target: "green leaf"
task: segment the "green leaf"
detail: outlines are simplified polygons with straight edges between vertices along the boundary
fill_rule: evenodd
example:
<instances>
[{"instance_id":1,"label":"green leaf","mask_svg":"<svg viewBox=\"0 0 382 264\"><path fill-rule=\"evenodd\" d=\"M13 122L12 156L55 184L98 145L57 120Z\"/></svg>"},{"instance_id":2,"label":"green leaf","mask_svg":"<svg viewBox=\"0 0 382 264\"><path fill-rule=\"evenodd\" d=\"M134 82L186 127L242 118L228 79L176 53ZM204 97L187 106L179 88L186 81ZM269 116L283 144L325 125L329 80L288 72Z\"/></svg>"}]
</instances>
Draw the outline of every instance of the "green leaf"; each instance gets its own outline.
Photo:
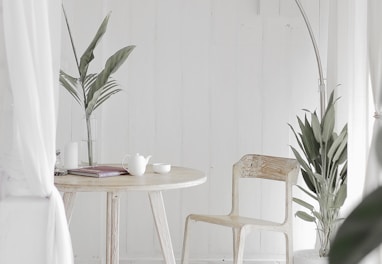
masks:
<instances>
[{"instance_id":1,"label":"green leaf","mask_svg":"<svg viewBox=\"0 0 382 264\"><path fill-rule=\"evenodd\" d=\"M104 19L97 31L92 41L87 48L82 56L81 55L79 68L80 76L81 80L84 80L87 74L88 67L90 63L94 58L94 50L97 45L106 31L109 18L110 18L110 12Z\"/></svg>"},{"instance_id":2,"label":"green leaf","mask_svg":"<svg viewBox=\"0 0 382 264\"><path fill-rule=\"evenodd\" d=\"M354 264L359 263L365 256L382 243L382 187L379 188L367 196L350 214L340 227L332 244L329 256L329 264L335 264L339 263Z\"/></svg>"},{"instance_id":3,"label":"green leaf","mask_svg":"<svg viewBox=\"0 0 382 264\"><path fill-rule=\"evenodd\" d=\"M312 130L313 128L314 135L317 142L321 142L322 140L321 129L321 125L319 121L316 113L312 113L311 116Z\"/></svg>"},{"instance_id":4,"label":"green leaf","mask_svg":"<svg viewBox=\"0 0 382 264\"><path fill-rule=\"evenodd\" d=\"M347 195L347 184L345 183L343 183L337 193L335 199L333 207L336 208L340 208L344 203L346 199Z\"/></svg>"},{"instance_id":5,"label":"green leaf","mask_svg":"<svg viewBox=\"0 0 382 264\"><path fill-rule=\"evenodd\" d=\"M345 140L341 142L341 144L335 154L333 158L334 163L335 162L339 160L340 160L343 155L346 155L347 158L347 140Z\"/></svg>"},{"instance_id":6,"label":"green leaf","mask_svg":"<svg viewBox=\"0 0 382 264\"><path fill-rule=\"evenodd\" d=\"M340 178L343 180L341 181L345 181L347 177L347 163L346 161L342 168L340 174Z\"/></svg>"},{"instance_id":7,"label":"green leaf","mask_svg":"<svg viewBox=\"0 0 382 264\"><path fill-rule=\"evenodd\" d=\"M320 221L321 223L322 221L322 216L319 212L315 211L311 212L313 213L314 217Z\"/></svg>"},{"instance_id":8,"label":"green leaf","mask_svg":"<svg viewBox=\"0 0 382 264\"><path fill-rule=\"evenodd\" d=\"M301 173L303 177L304 181L305 182L307 186L312 192L317 193L314 183L313 183L311 178L307 172L305 170L301 169Z\"/></svg>"},{"instance_id":9,"label":"green leaf","mask_svg":"<svg viewBox=\"0 0 382 264\"><path fill-rule=\"evenodd\" d=\"M109 80L105 85L102 90L101 95L100 95L94 108L94 110L96 109L104 102L113 95L123 90L115 87L117 87L117 82L116 84L115 80Z\"/></svg>"},{"instance_id":10,"label":"green leaf","mask_svg":"<svg viewBox=\"0 0 382 264\"><path fill-rule=\"evenodd\" d=\"M327 109L325 113L323 121L322 120L323 130L322 139L324 143L328 142L332 135L334 129L335 123L335 115L334 106L332 105L330 105Z\"/></svg>"},{"instance_id":11,"label":"green leaf","mask_svg":"<svg viewBox=\"0 0 382 264\"><path fill-rule=\"evenodd\" d=\"M318 182L322 184L325 182L325 179L322 174L316 173L314 173L315 179L317 179L317 183Z\"/></svg>"},{"instance_id":12,"label":"green leaf","mask_svg":"<svg viewBox=\"0 0 382 264\"><path fill-rule=\"evenodd\" d=\"M328 153L328 157L330 158L333 163L337 163L339 165L343 163L347 160L347 141L348 137L347 132L347 125L345 125L345 126L338 137L336 138L332 144Z\"/></svg>"},{"instance_id":13,"label":"green leaf","mask_svg":"<svg viewBox=\"0 0 382 264\"><path fill-rule=\"evenodd\" d=\"M300 138L304 147L305 152L304 153L308 162L311 163L317 158L319 154L318 149L319 149L319 145L316 141L313 132L313 130L310 125L305 114L305 121L304 123L298 118L297 117L301 132Z\"/></svg>"},{"instance_id":14,"label":"green leaf","mask_svg":"<svg viewBox=\"0 0 382 264\"><path fill-rule=\"evenodd\" d=\"M306 171L310 171L311 170L309 166L301 156L295 148L291 146L292 151L294 154L296 158L299 163Z\"/></svg>"},{"instance_id":15,"label":"green leaf","mask_svg":"<svg viewBox=\"0 0 382 264\"><path fill-rule=\"evenodd\" d=\"M123 48L119 50L108 59L105 65L104 74L107 76L109 76L117 71L119 68L126 60L135 47L136 46L132 45Z\"/></svg>"},{"instance_id":16,"label":"green leaf","mask_svg":"<svg viewBox=\"0 0 382 264\"><path fill-rule=\"evenodd\" d=\"M297 142L301 150L305 153L304 148L301 141L293 127L288 123L288 124L295 136Z\"/></svg>"},{"instance_id":17,"label":"green leaf","mask_svg":"<svg viewBox=\"0 0 382 264\"><path fill-rule=\"evenodd\" d=\"M302 187L298 185L296 186L305 193L312 198L317 201L317 197L310 193Z\"/></svg>"},{"instance_id":18,"label":"green leaf","mask_svg":"<svg viewBox=\"0 0 382 264\"><path fill-rule=\"evenodd\" d=\"M339 136L335 138L329 150L327 155L329 159L333 159L335 161L339 158L339 154L336 153L340 152L341 154L341 152L345 146L346 146L347 142L347 131L343 129ZM342 147L342 150L340 148L341 144L343 144L344 142L345 144L346 145ZM337 159L334 159L334 157L337 157Z\"/></svg>"},{"instance_id":19,"label":"green leaf","mask_svg":"<svg viewBox=\"0 0 382 264\"><path fill-rule=\"evenodd\" d=\"M348 156L347 153L348 155L347 150L347 143L343 151L338 159L337 163L340 165L341 164L345 163L347 160Z\"/></svg>"},{"instance_id":20,"label":"green leaf","mask_svg":"<svg viewBox=\"0 0 382 264\"><path fill-rule=\"evenodd\" d=\"M85 78L84 82L83 83L86 88L87 93L92 84L96 79L98 75L99 74L94 73L92 74L88 74Z\"/></svg>"},{"instance_id":21,"label":"green leaf","mask_svg":"<svg viewBox=\"0 0 382 264\"><path fill-rule=\"evenodd\" d=\"M111 75L118 70L120 66L124 63L132 51L136 46L128 46L119 50L108 59L103 70L98 74L96 81L92 85L89 90L88 95L88 101L86 107L86 115L90 115L96 106L100 96L102 93L102 89L109 79Z\"/></svg>"},{"instance_id":22,"label":"green leaf","mask_svg":"<svg viewBox=\"0 0 382 264\"><path fill-rule=\"evenodd\" d=\"M313 206L306 202L300 199L294 197L293 200L293 201L302 206L306 208L311 211L315 210L314 209L314 206Z\"/></svg>"},{"instance_id":23,"label":"green leaf","mask_svg":"<svg viewBox=\"0 0 382 264\"><path fill-rule=\"evenodd\" d=\"M94 110L96 109L111 96L123 90L119 89L116 89L107 94L107 96L100 96L98 101L97 102L97 103L94 108Z\"/></svg>"},{"instance_id":24,"label":"green leaf","mask_svg":"<svg viewBox=\"0 0 382 264\"><path fill-rule=\"evenodd\" d=\"M313 130L306 116L305 117L305 123L304 130L301 131L303 136L302 141L303 141L306 152L309 157L309 160L313 161L317 159L319 157L319 153L320 145L316 140Z\"/></svg>"},{"instance_id":25,"label":"green leaf","mask_svg":"<svg viewBox=\"0 0 382 264\"><path fill-rule=\"evenodd\" d=\"M305 212L301 211L297 211L295 215L296 216L303 220L307 221L308 222L313 222L315 221L315 217L314 217L310 215Z\"/></svg>"},{"instance_id":26,"label":"green leaf","mask_svg":"<svg viewBox=\"0 0 382 264\"><path fill-rule=\"evenodd\" d=\"M60 72L59 79L60 84L67 90L80 105L82 105L82 103L79 95L77 89L77 79L73 77L61 70Z\"/></svg>"},{"instance_id":27,"label":"green leaf","mask_svg":"<svg viewBox=\"0 0 382 264\"><path fill-rule=\"evenodd\" d=\"M332 106L330 105L334 105L334 90L332 90L329 97L328 104L327 102L327 107Z\"/></svg>"}]
</instances>

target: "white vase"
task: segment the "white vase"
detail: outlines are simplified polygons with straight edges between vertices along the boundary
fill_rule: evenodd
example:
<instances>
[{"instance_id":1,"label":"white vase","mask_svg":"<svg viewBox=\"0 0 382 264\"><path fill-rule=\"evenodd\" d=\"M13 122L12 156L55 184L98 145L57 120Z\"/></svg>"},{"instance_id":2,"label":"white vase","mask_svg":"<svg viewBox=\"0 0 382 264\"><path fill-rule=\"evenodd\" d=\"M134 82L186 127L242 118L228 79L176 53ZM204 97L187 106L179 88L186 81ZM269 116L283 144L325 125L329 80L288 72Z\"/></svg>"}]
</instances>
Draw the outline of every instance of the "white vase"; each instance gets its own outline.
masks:
<instances>
[{"instance_id":1,"label":"white vase","mask_svg":"<svg viewBox=\"0 0 382 264\"><path fill-rule=\"evenodd\" d=\"M294 264L329 264L328 257L320 257L317 250L312 250L303 250L295 251L294 254Z\"/></svg>"}]
</instances>

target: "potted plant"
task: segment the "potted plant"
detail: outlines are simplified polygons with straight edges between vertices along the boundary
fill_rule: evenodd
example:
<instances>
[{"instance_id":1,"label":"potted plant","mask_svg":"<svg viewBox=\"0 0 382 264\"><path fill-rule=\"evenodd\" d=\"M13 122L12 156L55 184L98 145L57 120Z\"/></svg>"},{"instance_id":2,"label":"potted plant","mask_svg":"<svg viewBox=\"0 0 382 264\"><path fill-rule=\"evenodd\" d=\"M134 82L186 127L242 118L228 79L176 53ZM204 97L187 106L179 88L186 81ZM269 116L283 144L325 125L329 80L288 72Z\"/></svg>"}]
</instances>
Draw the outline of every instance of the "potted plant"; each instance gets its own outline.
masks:
<instances>
[{"instance_id":1,"label":"potted plant","mask_svg":"<svg viewBox=\"0 0 382 264\"><path fill-rule=\"evenodd\" d=\"M114 72L115 73L126 60L135 47L134 45L123 47L108 58L102 71L98 73L88 73L89 64L94 60L94 50L106 31L108 23L110 17L110 13L106 16L98 29L95 36L79 60L77 54L64 6L62 7L69 35L78 73L78 77L74 77L61 70L59 80L61 85L68 91L84 110L84 117L86 124L88 164L90 166L94 165L94 140L91 121L93 111L96 109L110 97L115 94L121 91L116 82L111 76Z\"/></svg>"},{"instance_id":2,"label":"potted plant","mask_svg":"<svg viewBox=\"0 0 382 264\"><path fill-rule=\"evenodd\" d=\"M316 224L318 239L320 243L320 248L318 253L320 257L326 257L329 252L331 240L332 240L339 220L339 211L346 198L347 192L347 125L344 126L339 135L334 131L335 123L335 103L332 92L329 99L328 104L321 122L319 119L316 112L310 112L310 121L306 114L303 122L298 116L300 132L298 134L290 124L302 154L295 148L291 146L293 152L301 167L301 172L307 188L298 186L303 192L316 201L318 205L318 209L309 203L301 199L293 198L294 201L309 211L297 211L296 216L306 221L312 222Z\"/></svg>"},{"instance_id":3,"label":"potted plant","mask_svg":"<svg viewBox=\"0 0 382 264\"><path fill-rule=\"evenodd\" d=\"M347 196L347 125L345 125L338 135L335 131L335 108L334 91L332 91L327 104L326 103L325 86L319 52L309 21L299 0L295 0L307 26L314 49L319 72L320 100L320 118L315 111L313 112L307 111L303 121L298 116L297 118L300 131L298 132L289 124L296 138L300 151L291 146L292 151L300 164L302 176L307 187L298 186L301 190L318 204L318 209L309 203L301 199L295 198L293 200L307 210L297 212L296 216L306 221L315 223L317 230L317 239L319 243L319 249L317 253L317 257L326 257L329 252L331 241L333 239L339 219L339 212ZM307 264L309 259L303 259L301 263ZM298 262L295 254L295 264Z\"/></svg>"}]
</instances>

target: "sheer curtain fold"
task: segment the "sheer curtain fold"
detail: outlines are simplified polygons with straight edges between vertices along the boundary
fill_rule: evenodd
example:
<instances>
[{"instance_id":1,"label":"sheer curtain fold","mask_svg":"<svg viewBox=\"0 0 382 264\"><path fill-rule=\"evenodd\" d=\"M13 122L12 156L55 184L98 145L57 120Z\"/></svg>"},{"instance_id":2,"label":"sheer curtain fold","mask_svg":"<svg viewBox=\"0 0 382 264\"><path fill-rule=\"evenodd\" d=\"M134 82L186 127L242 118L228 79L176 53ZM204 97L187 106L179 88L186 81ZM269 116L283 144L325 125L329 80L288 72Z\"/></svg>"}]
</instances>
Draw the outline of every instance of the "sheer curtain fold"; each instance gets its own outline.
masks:
<instances>
[{"instance_id":1,"label":"sheer curtain fold","mask_svg":"<svg viewBox=\"0 0 382 264\"><path fill-rule=\"evenodd\" d=\"M379 0L368 0L368 43L370 79L372 88L375 111L375 117L372 140L370 150L366 176L365 189L365 194L369 193L376 188L381 185L382 181L382 101L382 34L380 25L382 24L382 18L381 14L382 10L382 2Z\"/></svg>"},{"instance_id":2,"label":"sheer curtain fold","mask_svg":"<svg viewBox=\"0 0 382 264\"><path fill-rule=\"evenodd\" d=\"M370 147L366 173L364 194L366 195L382 185L382 32L381 30L382 18L381 14L382 10L382 1L378 0L368 0L367 19L368 61L369 59L369 72L375 112L372 138ZM382 263L382 247L379 247L366 258L364 262L367 263Z\"/></svg>"},{"instance_id":3,"label":"sheer curtain fold","mask_svg":"<svg viewBox=\"0 0 382 264\"><path fill-rule=\"evenodd\" d=\"M349 96L348 116L348 195L345 206L345 216L350 213L361 200L366 195L382 184L382 49L382 32L381 28L382 22L382 0L376 0L361 1L355 0L336 0L330 2L328 40L328 73L327 78L329 92L338 84L342 85L336 89L342 91L338 94L341 98L344 94ZM363 260L362 264L382 264L381 249L377 249ZM372 117L371 104L369 97L369 77L372 88L375 116L373 121ZM337 111L340 115L344 116L344 111ZM339 103L343 103L342 98ZM373 126L369 125L373 122Z\"/></svg>"},{"instance_id":4,"label":"sheer curtain fold","mask_svg":"<svg viewBox=\"0 0 382 264\"><path fill-rule=\"evenodd\" d=\"M3 4L4 12L4 27L8 68L13 98L13 127L14 133L10 163L13 165L9 173L12 178L13 172L18 173L17 177L23 176L29 188L29 195L33 195L45 197L50 195L53 183L52 178L48 177L54 165L55 156L55 134L54 79L51 54L55 52L50 44L48 27L49 23L47 5L44 1L17 1L4 0Z\"/></svg>"},{"instance_id":5,"label":"sheer curtain fold","mask_svg":"<svg viewBox=\"0 0 382 264\"><path fill-rule=\"evenodd\" d=\"M46 243L45 259L47 264L72 264L73 260L70 237L61 196L54 185L53 176L55 157L58 82L59 57L60 49L59 42L60 22L60 0L52 0L26 1L22 0L0 0L2 5L2 24L4 36L7 72L10 88L6 93L9 107L2 111L9 111L10 115L3 122L1 128L9 131L0 134L0 136L11 135L9 139L0 139L8 142L6 148L0 152L0 174L2 187L0 199L17 196L30 197L38 197L48 200L48 215L41 215L42 219L47 219L46 233L47 237L35 243ZM12 221L8 221L8 225L12 225ZM34 263L32 259L30 263Z\"/></svg>"}]
</instances>

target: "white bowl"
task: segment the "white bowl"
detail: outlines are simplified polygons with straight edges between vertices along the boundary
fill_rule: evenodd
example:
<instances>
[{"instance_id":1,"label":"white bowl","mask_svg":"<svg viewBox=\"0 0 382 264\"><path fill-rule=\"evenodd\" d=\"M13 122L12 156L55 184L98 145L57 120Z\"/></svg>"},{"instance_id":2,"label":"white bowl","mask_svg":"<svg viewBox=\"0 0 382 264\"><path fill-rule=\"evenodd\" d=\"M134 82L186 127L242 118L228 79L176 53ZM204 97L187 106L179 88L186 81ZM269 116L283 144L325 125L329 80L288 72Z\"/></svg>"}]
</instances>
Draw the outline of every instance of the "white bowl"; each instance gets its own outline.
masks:
<instances>
[{"instance_id":1,"label":"white bowl","mask_svg":"<svg viewBox=\"0 0 382 264\"><path fill-rule=\"evenodd\" d=\"M162 163L154 163L153 165L152 163L153 169L153 170L155 173L164 174L170 172L171 168L171 165L170 164Z\"/></svg>"}]
</instances>

